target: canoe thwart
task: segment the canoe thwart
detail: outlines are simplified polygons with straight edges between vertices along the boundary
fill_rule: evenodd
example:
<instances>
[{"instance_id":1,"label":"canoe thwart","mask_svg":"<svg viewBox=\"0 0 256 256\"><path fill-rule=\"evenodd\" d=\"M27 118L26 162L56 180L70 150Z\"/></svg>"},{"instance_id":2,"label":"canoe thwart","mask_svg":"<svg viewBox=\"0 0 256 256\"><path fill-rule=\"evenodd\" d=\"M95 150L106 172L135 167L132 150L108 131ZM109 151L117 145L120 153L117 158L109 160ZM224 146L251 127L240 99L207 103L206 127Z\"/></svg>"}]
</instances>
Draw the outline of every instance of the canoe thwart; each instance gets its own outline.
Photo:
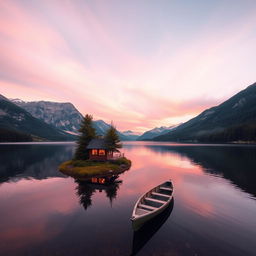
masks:
<instances>
[{"instance_id":1,"label":"canoe thwart","mask_svg":"<svg viewBox=\"0 0 256 256\"><path fill-rule=\"evenodd\" d=\"M165 197L170 198L172 195L163 194L158 192L152 192L152 195L156 195Z\"/></svg>"},{"instance_id":2,"label":"canoe thwart","mask_svg":"<svg viewBox=\"0 0 256 256\"><path fill-rule=\"evenodd\" d=\"M141 208L141 207L146 208L153 210L157 209L159 207L155 207L143 204L139 204L138 207Z\"/></svg>"},{"instance_id":3,"label":"canoe thwart","mask_svg":"<svg viewBox=\"0 0 256 256\"><path fill-rule=\"evenodd\" d=\"M154 202L161 203L162 204L166 202L167 201L164 201L156 199L149 197L145 197L145 200L149 200Z\"/></svg>"},{"instance_id":4,"label":"canoe thwart","mask_svg":"<svg viewBox=\"0 0 256 256\"><path fill-rule=\"evenodd\" d=\"M169 191L173 191L171 190L173 189L165 187L161 186L160 189Z\"/></svg>"}]
</instances>

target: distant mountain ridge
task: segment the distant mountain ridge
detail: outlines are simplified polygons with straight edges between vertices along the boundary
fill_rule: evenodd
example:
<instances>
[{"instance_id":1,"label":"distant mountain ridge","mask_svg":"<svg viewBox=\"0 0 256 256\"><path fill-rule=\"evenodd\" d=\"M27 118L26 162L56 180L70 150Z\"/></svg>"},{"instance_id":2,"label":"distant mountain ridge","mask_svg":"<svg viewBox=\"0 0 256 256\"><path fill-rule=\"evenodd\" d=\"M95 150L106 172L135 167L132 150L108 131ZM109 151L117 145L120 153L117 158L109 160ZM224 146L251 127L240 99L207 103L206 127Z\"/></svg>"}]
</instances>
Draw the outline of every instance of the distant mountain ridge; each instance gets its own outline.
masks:
<instances>
[{"instance_id":1,"label":"distant mountain ridge","mask_svg":"<svg viewBox=\"0 0 256 256\"><path fill-rule=\"evenodd\" d=\"M6 98L0 94L0 141L30 141L34 139L41 140L61 141L74 140L75 137L64 132L51 126L40 120L34 117L28 112L22 108L13 103Z\"/></svg>"},{"instance_id":2,"label":"distant mountain ridge","mask_svg":"<svg viewBox=\"0 0 256 256\"><path fill-rule=\"evenodd\" d=\"M211 142L229 142L243 140L251 140L256 141L256 82L238 93L226 101L219 105L206 110L194 118L179 126L176 130L168 132L169 133L153 138L157 141L178 141Z\"/></svg>"},{"instance_id":3,"label":"distant mountain ridge","mask_svg":"<svg viewBox=\"0 0 256 256\"><path fill-rule=\"evenodd\" d=\"M123 131L122 134L129 138L131 140L135 140L141 135L130 130L126 130L128 131Z\"/></svg>"},{"instance_id":4,"label":"distant mountain ridge","mask_svg":"<svg viewBox=\"0 0 256 256\"><path fill-rule=\"evenodd\" d=\"M171 125L173 126L165 127L167 126L155 127L155 128L145 132L140 136L136 139L140 141L146 140L150 140L158 136L163 135L171 131L172 130L176 129L179 126L177 125Z\"/></svg>"},{"instance_id":5,"label":"distant mountain ridge","mask_svg":"<svg viewBox=\"0 0 256 256\"><path fill-rule=\"evenodd\" d=\"M78 130L82 119L83 118L80 112L75 108L73 104L69 103L64 103L45 101L38 101L26 102L19 99L15 99L11 101L28 112L33 116L37 118L42 120L48 124L53 126L56 128L72 134L78 134Z\"/></svg>"},{"instance_id":6,"label":"distant mountain ridge","mask_svg":"<svg viewBox=\"0 0 256 256\"><path fill-rule=\"evenodd\" d=\"M110 128L110 124L108 124L102 120L95 120L97 121L93 121L93 125L96 131L97 135L99 135L104 136L109 128ZM120 140L127 141L125 140L130 140L130 139L119 131L117 129L117 132L119 136Z\"/></svg>"},{"instance_id":7,"label":"distant mountain ridge","mask_svg":"<svg viewBox=\"0 0 256 256\"><path fill-rule=\"evenodd\" d=\"M61 130L64 132L74 135L78 135L81 122L83 118L82 114L77 110L73 104L68 102L64 103L47 101L37 101L27 102L20 99L11 99L11 101L28 112L33 116L56 128ZM98 135L104 135L109 128L111 126L102 120L97 120L93 121L93 125ZM131 137L127 136L122 133L118 131L118 134L121 140L131 140Z\"/></svg>"},{"instance_id":8,"label":"distant mountain ridge","mask_svg":"<svg viewBox=\"0 0 256 256\"><path fill-rule=\"evenodd\" d=\"M0 100L4 100L9 101L9 99L0 94Z\"/></svg>"}]
</instances>

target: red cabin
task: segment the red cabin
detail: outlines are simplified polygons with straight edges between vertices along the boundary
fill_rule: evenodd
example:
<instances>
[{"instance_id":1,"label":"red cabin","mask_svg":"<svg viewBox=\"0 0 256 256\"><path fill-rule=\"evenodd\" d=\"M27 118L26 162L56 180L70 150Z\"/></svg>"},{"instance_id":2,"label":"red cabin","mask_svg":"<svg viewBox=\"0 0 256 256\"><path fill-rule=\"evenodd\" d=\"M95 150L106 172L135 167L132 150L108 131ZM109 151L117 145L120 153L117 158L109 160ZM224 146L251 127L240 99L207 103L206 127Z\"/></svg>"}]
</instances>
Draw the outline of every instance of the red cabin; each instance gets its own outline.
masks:
<instances>
[{"instance_id":1,"label":"red cabin","mask_svg":"<svg viewBox=\"0 0 256 256\"><path fill-rule=\"evenodd\" d=\"M97 138L99 139L92 139L88 145L87 148L89 151L89 160L105 161L109 159L113 158L113 152L108 150L107 148L105 139L101 138Z\"/></svg>"}]
</instances>

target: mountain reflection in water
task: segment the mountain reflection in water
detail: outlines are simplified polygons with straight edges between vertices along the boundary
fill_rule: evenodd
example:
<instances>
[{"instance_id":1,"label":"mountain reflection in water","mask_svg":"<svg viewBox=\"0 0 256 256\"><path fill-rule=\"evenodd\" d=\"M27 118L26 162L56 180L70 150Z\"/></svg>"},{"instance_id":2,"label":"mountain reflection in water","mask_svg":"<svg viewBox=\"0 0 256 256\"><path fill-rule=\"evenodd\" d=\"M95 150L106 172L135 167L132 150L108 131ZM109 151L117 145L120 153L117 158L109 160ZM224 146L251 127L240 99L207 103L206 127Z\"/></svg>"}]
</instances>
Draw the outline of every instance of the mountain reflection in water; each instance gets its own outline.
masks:
<instances>
[{"instance_id":1,"label":"mountain reflection in water","mask_svg":"<svg viewBox=\"0 0 256 256\"><path fill-rule=\"evenodd\" d=\"M41 180L51 177L66 177L60 172L56 171L60 163L67 160L71 159L74 151L74 145L68 143L58 144L52 143L54 144L14 144L6 145L0 144L0 161L1 165L0 170L0 183L10 181L17 181L23 178L29 179L30 178Z\"/></svg>"},{"instance_id":2,"label":"mountain reflection in water","mask_svg":"<svg viewBox=\"0 0 256 256\"><path fill-rule=\"evenodd\" d=\"M222 146L208 145L189 145L183 146L182 144L178 146L163 146L153 145L147 146L151 151L163 154L170 152L171 153L177 153L181 156L184 156L188 158L194 163L202 167L205 172L211 174L219 176L229 180L237 186L248 193L249 193L256 197L256 185L255 187L256 177L255 167L256 165L256 151L254 146L248 146L226 145Z\"/></svg>"}]
</instances>

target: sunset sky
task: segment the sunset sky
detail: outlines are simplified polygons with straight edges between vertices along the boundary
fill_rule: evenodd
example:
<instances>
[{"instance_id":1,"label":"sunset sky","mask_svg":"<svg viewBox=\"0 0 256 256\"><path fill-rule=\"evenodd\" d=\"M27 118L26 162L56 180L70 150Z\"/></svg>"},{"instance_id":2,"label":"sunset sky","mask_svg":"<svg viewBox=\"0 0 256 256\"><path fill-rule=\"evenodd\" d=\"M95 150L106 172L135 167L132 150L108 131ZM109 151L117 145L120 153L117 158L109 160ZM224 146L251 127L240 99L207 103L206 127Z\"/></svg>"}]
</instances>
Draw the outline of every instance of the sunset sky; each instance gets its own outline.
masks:
<instances>
[{"instance_id":1,"label":"sunset sky","mask_svg":"<svg viewBox=\"0 0 256 256\"><path fill-rule=\"evenodd\" d=\"M157 126L177 124L185 121L198 114L205 109L220 103L256 81L256 0L250 0L194 0L161 1L153 0L120 1L72 0L0 0L0 93L9 98L18 98L29 101L38 100L46 100L62 102L72 102L82 114L89 113L93 114L95 119L102 119L107 122L113 120L119 130L143 131Z\"/></svg>"}]
</instances>

